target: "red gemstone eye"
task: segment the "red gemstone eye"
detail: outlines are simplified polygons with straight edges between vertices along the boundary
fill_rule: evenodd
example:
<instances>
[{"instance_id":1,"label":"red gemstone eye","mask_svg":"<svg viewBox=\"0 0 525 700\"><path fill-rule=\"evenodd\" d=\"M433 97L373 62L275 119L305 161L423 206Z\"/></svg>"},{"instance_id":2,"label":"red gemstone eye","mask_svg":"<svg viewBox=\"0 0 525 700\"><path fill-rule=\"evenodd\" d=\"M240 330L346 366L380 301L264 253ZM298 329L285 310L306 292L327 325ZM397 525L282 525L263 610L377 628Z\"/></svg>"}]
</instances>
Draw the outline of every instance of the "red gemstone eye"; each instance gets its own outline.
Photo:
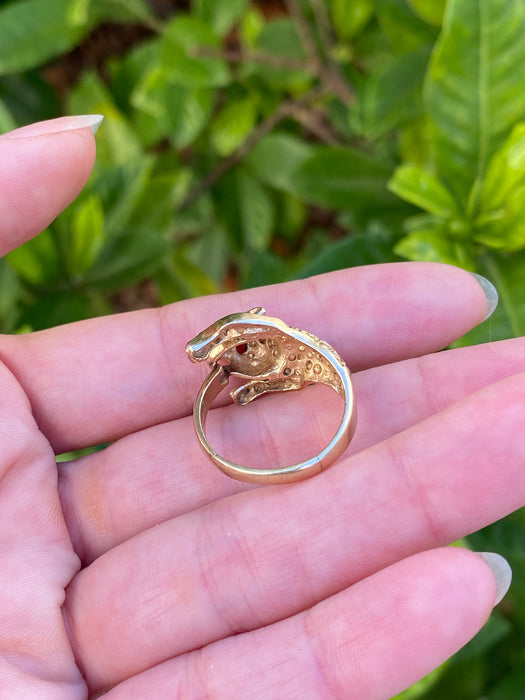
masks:
<instances>
[{"instance_id":1,"label":"red gemstone eye","mask_svg":"<svg viewBox=\"0 0 525 700\"><path fill-rule=\"evenodd\" d=\"M247 350L247 345L248 344L244 343L237 346L236 347L237 352L240 354L244 354Z\"/></svg>"}]
</instances>

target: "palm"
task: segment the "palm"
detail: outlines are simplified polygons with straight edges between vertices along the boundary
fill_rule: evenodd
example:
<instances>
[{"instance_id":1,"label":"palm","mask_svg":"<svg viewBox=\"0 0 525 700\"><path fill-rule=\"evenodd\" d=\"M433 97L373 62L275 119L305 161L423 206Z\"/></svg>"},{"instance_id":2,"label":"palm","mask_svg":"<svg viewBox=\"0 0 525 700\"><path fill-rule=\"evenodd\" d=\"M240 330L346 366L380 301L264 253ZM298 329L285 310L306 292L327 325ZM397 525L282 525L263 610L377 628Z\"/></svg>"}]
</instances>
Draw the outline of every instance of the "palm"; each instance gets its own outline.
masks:
<instances>
[{"instance_id":1,"label":"palm","mask_svg":"<svg viewBox=\"0 0 525 700\"><path fill-rule=\"evenodd\" d=\"M4 556L13 555L17 586L7 577L1 591L4 666L0 668L1 688L15 688L21 697L77 698L105 691L108 699L173 697L256 698L388 698L437 664L471 637L487 617L494 599L494 581L483 561L465 551L439 550L418 554L459 538L522 504L525 485L521 472L523 449L513 438L522 422L522 380L512 376L525 368L521 340L405 361L444 346L484 316L484 298L476 282L463 273L446 267L413 265L355 270L281 288L189 302L160 311L146 311L1 341L3 405L9 407L2 420L2 504ZM345 457L320 477L288 487L249 488L225 478L202 457L191 430L191 402L203 373L184 359L184 342L216 317L257 304L333 343L354 370L359 412L359 430ZM245 460L286 463L313 454L326 440L341 408L331 394L313 389L290 396L268 397L248 409L218 408L216 443L223 453L234 443ZM57 481L54 453L109 441L112 447L61 468ZM296 417L287 411L295 403Z\"/></svg>"}]
</instances>

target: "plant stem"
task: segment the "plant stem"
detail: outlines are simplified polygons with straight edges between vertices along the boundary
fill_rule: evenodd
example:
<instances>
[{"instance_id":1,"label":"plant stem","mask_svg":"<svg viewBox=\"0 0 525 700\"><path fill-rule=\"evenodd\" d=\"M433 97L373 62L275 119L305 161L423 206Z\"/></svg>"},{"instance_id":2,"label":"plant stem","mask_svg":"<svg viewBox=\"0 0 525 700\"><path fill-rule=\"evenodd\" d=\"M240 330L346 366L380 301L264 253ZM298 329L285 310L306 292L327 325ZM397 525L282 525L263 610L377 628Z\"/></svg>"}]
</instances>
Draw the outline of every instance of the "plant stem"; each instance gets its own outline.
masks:
<instances>
[{"instance_id":1,"label":"plant stem","mask_svg":"<svg viewBox=\"0 0 525 700\"><path fill-rule=\"evenodd\" d=\"M328 59L330 59L334 42L333 39L330 22L326 12L323 0L310 0L310 4L313 10L317 25L319 29L319 33L325 54Z\"/></svg>"},{"instance_id":2,"label":"plant stem","mask_svg":"<svg viewBox=\"0 0 525 700\"><path fill-rule=\"evenodd\" d=\"M318 66L322 64L316 40L297 0L284 0L288 13L294 24L304 50L310 62L314 65Z\"/></svg>"},{"instance_id":3,"label":"plant stem","mask_svg":"<svg viewBox=\"0 0 525 700\"><path fill-rule=\"evenodd\" d=\"M275 111L260 123L257 127L235 151L227 158L221 161L214 170L210 171L203 179L199 181L180 204L177 210L182 211L192 204L209 189L233 167L245 157L249 152L262 138L273 130L280 122L289 117L297 119L298 110L310 105L326 93L323 89L313 89L301 98L296 100L286 101L280 104Z\"/></svg>"},{"instance_id":4,"label":"plant stem","mask_svg":"<svg viewBox=\"0 0 525 700\"><path fill-rule=\"evenodd\" d=\"M302 125L313 134L317 136L322 142L332 146L341 145L337 136L330 128L324 119L324 115L320 112L301 104L291 102L290 105L290 117Z\"/></svg>"},{"instance_id":5,"label":"plant stem","mask_svg":"<svg viewBox=\"0 0 525 700\"><path fill-rule=\"evenodd\" d=\"M194 49L193 54L198 57L213 58L222 60L233 63L255 63L283 70L308 70L312 67L302 60L284 56L278 56L262 52L246 52L240 49L233 48L233 49L218 50L207 47L198 47Z\"/></svg>"},{"instance_id":6,"label":"plant stem","mask_svg":"<svg viewBox=\"0 0 525 700\"><path fill-rule=\"evenodd\" d=\"M179 206L179 211L187 208L209 189L240 161L244 158L257 143L287 117L294 119L303 125L324 142L331 145L338 145L338 140L334 133L327 127L320 115L309 112L308 108L320 97L329 95L329 91L346 105L353 103L354 94L331 57L333 41L328 17L324 7L318 0L310 0L319 26L321 37L326 55L323 57L312 29L304 15L298 0L285 0L286 7L299 35L307 60L303 61L284 56L276 56L263 52L246 52L238 48L221 50L199 47L194 50L194 55L220 59L236 63L254 62L285 70L306 70L316 77L322 87L314 88L301 98L282 102L273 113L264 120L229 157L221 161L217 166L195 185Z\"/></svg>"},{"instance_id":7,"label":"plant stem","mask_svg":"<svg viewBox=\"0 0 525 700\"><path fill-rule=\"evenodd\" d=\"M178 207L179 211L186 209L228 172L233 166L243 159L255 144L278 125L289 113L284 109L285 105L284 103L259 125L236 150L227 158L221 161L218 166L197 183Z\"/></svg>"},{"instance_id":8,"label":"plant stem","mask_svg":"<svg viewBox=\"0 0 525 700\"><path fill-rule=\"evenodd\" d=\"M333 58L335 45L335 41L330 23L323 0L309 0L319 29L319 33L323 49L325 62L320 61L319 77L326 82L326 85L330 86L333 91L344 104L349 105L353 103L353 94L340 70L339 66Z\"/></svg>"}]
</instances>

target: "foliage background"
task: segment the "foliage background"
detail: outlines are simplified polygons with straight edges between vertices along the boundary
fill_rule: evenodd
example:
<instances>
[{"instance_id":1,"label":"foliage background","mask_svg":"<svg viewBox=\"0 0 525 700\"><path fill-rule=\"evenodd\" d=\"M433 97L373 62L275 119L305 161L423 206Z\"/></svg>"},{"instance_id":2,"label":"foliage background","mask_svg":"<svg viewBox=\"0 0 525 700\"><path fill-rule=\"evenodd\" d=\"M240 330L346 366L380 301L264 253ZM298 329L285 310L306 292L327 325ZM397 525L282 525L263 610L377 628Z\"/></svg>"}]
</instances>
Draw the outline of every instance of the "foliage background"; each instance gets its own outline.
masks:
<instances>
[{"instance_id":1,"label":"foliage background","mask_svg":"<svg viewBox=\"0 0 525 700\"><path fill-rule=\"evenodd\" d=\"M497 285L501 301L494 318L457 343L466 344L525 334L525 0L192 0L188 2L161 0L0 0L0 133L33 121L69 114L102 113L106 119L97 136L98 156L95 172L84 192L43 234L0 261L0 332L24 332L101 314L230 289L292 279L349 266L404 259L443 261L485 274ZM518 700L525 697L525 513L521 511L469 538L463 545L500 552L510 560L515 576L511 591L478 637L451 660L400 697L433 700Z\"/></svg>"}]
</instances>

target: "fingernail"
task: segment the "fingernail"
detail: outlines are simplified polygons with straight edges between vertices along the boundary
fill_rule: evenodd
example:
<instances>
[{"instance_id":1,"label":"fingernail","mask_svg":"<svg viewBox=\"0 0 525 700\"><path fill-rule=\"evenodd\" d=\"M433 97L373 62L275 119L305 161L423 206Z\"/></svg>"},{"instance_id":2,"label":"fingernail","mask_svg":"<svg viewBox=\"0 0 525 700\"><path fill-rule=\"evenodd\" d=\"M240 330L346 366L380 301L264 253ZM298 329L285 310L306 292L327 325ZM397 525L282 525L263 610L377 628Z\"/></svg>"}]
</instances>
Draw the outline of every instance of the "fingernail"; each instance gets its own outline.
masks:
<instances>
[{"instance_id":1,"label":"fingernail","mask_svg":"<svg viewBox=\"0 0 525 700\"><path fill-rule=\"evenodd\" d=\"M494 606L498 604L503 598L509 589L512 578L512 570L507 560L499 554L490 552L477 552L478 556L482 558L492 571L496 582L496 598Z\"/></svg>"},{"instance_id":2,"label":"fingernail","mask_svg":"<svg viewBox=\"0 0 525 700\"><path fill-rule=\"evenodd\" d=\"M21 138L81 129L88 128L95 134L104 118L103 115L97 114L91 115L80 115L63 117L31 124L1 135L0 138Z\"/></svg>"},{"instance_id":3,"label":"fingernail","mask_svg":"<svg viewBox=\"0 0 525 700\"><path fill-rule=\"evenodd\" d=\"M487 300L487 309L483 321L487 320L492 315L498 304L498 293L494 285L486 278L476 273L471 272L470 274L477 280L484 292Z\"/></svg>"},{"instance_id":4,"label":"fingernail","mask_svg":"<svg viewBox=\"0 0 525 700\"><path fill-rule=\"evenodd\" d=\"M91 120L89 124L86 124L91 130L93 134L96 134L104 118L104 115L100 115L96 114L98 115L87 115Z\"/></svg>"}]
</instances>

